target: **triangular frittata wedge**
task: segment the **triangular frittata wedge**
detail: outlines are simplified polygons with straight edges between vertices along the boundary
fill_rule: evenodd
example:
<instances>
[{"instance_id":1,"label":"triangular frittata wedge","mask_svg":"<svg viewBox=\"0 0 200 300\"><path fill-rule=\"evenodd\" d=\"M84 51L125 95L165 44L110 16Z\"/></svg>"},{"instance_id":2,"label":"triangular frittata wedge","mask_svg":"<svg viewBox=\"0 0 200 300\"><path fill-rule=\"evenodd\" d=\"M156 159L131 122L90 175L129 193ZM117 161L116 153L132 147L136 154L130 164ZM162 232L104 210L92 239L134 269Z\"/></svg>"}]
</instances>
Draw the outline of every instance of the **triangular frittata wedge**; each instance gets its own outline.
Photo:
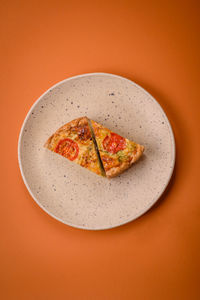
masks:
<instances>
[{"instance_id":1,"label":"triangular frittata wedge","mask_svg":"<svg viewBox=\"0 0 200 300\"><path fill-rule=\"evenodd\" d=\"M91 119L91 123L97 145L101 160L107 177L110 178L114 177L118 175L128 168L135 162L140 158L144 150L144 146L138 144L125 138L124 138L108 129L92 120Z\"/></svg>"},{"instance_id":2,"label":"triangular frittata wedge","mask_svg":"<svg viewBox=\"0 0 200 300\"><path fill-rule=\"evenodd\" d=\"M57 130L47 141L44 146L50 150L59 154L78 164L99 175L104 176L104 171L101 165L93 139L91 132L91 130L89 126L87 117L81 117L70 122L66 124Z\"/></svg>"}]
</instances>

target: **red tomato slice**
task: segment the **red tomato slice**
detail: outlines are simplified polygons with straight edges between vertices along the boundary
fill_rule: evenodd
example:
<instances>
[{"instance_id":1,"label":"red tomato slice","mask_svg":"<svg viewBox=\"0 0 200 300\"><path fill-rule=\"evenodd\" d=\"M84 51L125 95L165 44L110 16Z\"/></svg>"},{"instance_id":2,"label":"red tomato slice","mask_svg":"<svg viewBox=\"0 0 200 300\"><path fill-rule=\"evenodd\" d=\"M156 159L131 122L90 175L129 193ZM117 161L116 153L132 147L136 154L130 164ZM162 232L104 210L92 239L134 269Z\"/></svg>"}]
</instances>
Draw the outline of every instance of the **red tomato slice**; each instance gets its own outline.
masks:
<instances>
[{"instance_id":1,"label":"red tomato slice","mask_svg":"<svg viewBox=\"0 0 200 300\"><path fill-rule=\"evenodd\" d=\"M114 154L121 150L125 149L126 147L126 140L118 134L112 133L111 134L106 136L103 141L103 146L105 150L109 152Z\"/></svg>"},{"instance_id":2,"label":"red tomato slice","mask_svg":"<svg viewBox=\"0 0 200 300\"><path fill-rule=\"evenodd\" d=\"M58 144L55 149L55 152L58 153L63 156L67 158L72 161L76 159L78 155L79 151L79 149L78 144L74 141L68 138L60 140Z\"/></svg>"}]
</instances>

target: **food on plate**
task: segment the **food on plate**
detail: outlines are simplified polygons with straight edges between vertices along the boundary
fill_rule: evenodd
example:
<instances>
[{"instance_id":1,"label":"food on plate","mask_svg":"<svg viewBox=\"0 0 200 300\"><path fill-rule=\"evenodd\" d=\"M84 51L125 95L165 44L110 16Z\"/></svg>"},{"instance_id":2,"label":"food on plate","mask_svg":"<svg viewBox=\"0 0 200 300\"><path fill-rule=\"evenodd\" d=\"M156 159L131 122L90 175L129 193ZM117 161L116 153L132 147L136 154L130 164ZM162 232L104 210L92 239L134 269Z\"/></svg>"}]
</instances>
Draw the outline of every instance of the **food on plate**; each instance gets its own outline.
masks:
<instances>
[{"instance_id":1,"label":"food on plate","mask_svg":"<svg viewBox=\"0 0 200 300\"><path fill-rule=\"evenodd\" d=\"M106 176L109 178L114 177L118 175L128 168L135 162L140 158L144 150L144 146L138 144L115 133L101 125L92 120L91 119L91 123L97 145L100 157L105 171Z\"/></svg>"},{"instance_id":2,"label":"food on plate","mask_svg":"<svg viewBox=\"0 0 200 300\"><path fill-rule=\"evenodd\" d=\"M64 125L55 132L47 141L44 146L50 150L57 153L87 169L96 173L96 174L104 176L104 171L101 165L93 140L90 127L89 126L87 117L81 117L70 122Z\"/></svg>"},{"instance_id":3,"label":"food on plate","mask_svg":"<svg viewBox=\"0 0 200 300\"><path fill-rule=\"evenodd\" d=\"M142 156L144 150L144 146L140 145L121 136L92 120L90 120L86 117L81 117L70 122L64 125L55 132L47 141L44 146L50 150L63 156L71 161L75 162L80 165L97 174L109 178L115 177L127 169Z\"/></svg>"}]
</instances>

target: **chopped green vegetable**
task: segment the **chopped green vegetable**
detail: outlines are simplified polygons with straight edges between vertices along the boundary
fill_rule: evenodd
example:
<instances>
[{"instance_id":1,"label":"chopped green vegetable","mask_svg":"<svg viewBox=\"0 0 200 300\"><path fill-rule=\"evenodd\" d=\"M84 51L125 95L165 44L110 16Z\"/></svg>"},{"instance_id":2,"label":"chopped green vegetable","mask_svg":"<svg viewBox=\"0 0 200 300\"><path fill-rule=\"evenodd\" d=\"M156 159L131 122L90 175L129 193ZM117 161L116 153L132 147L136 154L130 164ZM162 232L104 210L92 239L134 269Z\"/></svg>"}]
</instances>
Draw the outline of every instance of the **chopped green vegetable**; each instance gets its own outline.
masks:
<instances>
[{"instance_id":1,"label":"chopped green vegetable","mask_svg":"<svg viewBox=\"0 0 200 300\"><path fill-rule=\"evenodd\" d=\"M121 162L126 160L127 159L127 155L124 153L125 152L121 150L117 152L118 160Z\"/></svg>"},{"instance_id":2,"label":"chopped green vegetable","mask_svg":"<svg viewBox=\"0 0 200 300\"><path fill-rule=\"evenodd\" d=\"M131 152L134 151L134 150L136 146L133 142L129 142L128 144L127 142L127 147Z\"/></svg>"}]
</instances>

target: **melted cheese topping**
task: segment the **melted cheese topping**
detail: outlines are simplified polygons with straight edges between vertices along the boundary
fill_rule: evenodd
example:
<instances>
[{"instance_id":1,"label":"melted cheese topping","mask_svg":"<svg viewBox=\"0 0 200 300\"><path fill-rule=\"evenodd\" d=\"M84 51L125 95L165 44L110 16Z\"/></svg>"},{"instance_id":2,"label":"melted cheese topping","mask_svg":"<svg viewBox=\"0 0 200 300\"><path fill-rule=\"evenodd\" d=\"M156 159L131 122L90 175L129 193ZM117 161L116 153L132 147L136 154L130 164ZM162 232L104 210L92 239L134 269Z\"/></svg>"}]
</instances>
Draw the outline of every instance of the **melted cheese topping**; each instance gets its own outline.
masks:
<instances>
[{"instance_id":1,"label":"melted cheese topping","mask_svg":"<svg viewBox=\"0 0 200 300\"><path fill-rule=\"evenodd\" d=\"M107 171L112 168L118 166L124 162L130 162L137 148L137 144L127 139L125 139L126 143L126 148L117 152L118 153L111 153L105 150L103 144L104 139L112 133L112 131L93 121L91 121L95 135L99 151L105 170Z\"/></svg>"},{"instance_id":2,"label":"melted cheese topping","mask_svg":"<svg viewBox=\"0 0 200 300\"><path fill-rule=\"evenodd\" d=\"M99 175L101 175L101 171L97 154L96 153L95 147L92 140L92 136L86 140L82 141L76 132L67 130L69 131L62 131L58 133L60 134L54 134L54 136L51 142L51 150L54 151L60 140L67 138L69 138L73 140L78 144L79 150L78 157L73 161L75 162L83 167L84 167L94 172Z\"/></svg>"}]
</instances>

